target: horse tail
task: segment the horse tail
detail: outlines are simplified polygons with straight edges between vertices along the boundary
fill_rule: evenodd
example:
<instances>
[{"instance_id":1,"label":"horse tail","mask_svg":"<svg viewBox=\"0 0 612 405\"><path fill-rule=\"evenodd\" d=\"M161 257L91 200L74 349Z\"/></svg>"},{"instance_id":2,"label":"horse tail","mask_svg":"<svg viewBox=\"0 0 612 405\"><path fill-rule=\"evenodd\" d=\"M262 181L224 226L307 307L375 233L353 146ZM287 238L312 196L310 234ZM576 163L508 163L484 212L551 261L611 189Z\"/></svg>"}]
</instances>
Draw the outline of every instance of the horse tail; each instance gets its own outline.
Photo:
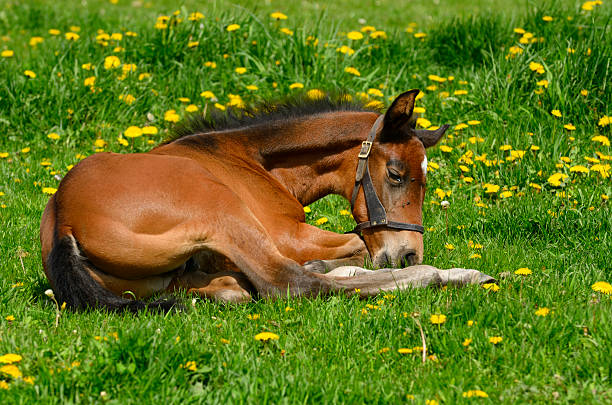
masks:
<instances>
[{"instance_id":1,"label":"horse tail","mask_svg":"<svg viewBox=\"0 0 612 405\"><path fill-rule=\"evenodd\" d=\"M135 313L146 309L165 313L170 311L177 306L176 300L159 300L150 303L119 297L103 287L92 278L87 267L94 267L80 253L76 240L71 234L59 238L55 236L54 245L48 257L48 276L58 303L66 303L70 308L83 310L97 307L106 309L112 312L122 312L126 311Z\"/></svg>"}]
</instances>

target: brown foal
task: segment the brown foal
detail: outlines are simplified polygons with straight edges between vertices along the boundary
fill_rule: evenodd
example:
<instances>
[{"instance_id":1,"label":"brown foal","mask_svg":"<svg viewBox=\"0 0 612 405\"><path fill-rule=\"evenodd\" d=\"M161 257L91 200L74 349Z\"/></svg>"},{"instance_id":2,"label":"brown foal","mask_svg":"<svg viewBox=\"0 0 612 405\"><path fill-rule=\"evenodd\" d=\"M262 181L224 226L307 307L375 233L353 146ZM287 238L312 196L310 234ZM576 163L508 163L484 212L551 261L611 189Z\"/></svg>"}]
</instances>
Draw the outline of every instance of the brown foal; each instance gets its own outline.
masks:
<instances>
[{"instance_id":1,"label":"brown foal","mask_svg":"<svg viewBox=\"0 0 612 405\"><path fill-rule=\"evenodd\" d=\"M98 153L83 160L67 174L46 206L41 223L42 256L44 269L58 299L75 308L100 306L112 310L137 310L147 306L167 310L173 302L163 300L147 304L135 299L181 288L204 297L233 302L249 301L254 293L260 296L325 294L339 290L367 295L408 286L445 283L436 269L426 266L414 266L407 269L371 272L358 268L368 256L376 266L420 264L423 256L422 213L427 167L425 148L437 143L447 127L434 131L415 130L412 117L417 89L401 94L383 116L343 102L333 102L328 99L267 107L253 115L231 116L219 125L202 118L178 137L146 153L132 154ZM337 234L306 224L303 207L329 194L339 194L350 200L356 189L351 214L360 223L369 223L358 233ZM385 217L381 224L371 219L373 203L367 198L367 178ZM479 274L467 272L447 277L449 282L483 281ZM388 226L391 222L410 225L407 230ZM368 133L374 138L368 145Z\"/></svg>"}]
</instances>

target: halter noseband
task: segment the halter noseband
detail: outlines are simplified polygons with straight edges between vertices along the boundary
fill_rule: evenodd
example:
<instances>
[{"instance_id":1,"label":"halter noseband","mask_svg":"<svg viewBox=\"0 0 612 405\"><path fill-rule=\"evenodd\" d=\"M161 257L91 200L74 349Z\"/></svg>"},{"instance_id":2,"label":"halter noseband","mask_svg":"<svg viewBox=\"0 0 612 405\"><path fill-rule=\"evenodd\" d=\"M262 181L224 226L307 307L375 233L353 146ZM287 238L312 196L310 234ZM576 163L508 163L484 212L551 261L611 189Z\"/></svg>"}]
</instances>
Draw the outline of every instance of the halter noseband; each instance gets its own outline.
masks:
<instances>
[{"instance_id":1,"label":"halter noseband","mask_svg":"<svg viewBox=\"0 0 612 405\"><path fill-rule=\"evenodd\" d=\"M368 221L357 224L354 229L349 232L360 234L363 229L378 227L383 227L394 229L405 230L424 233L424 227L420 225L400 222L390 221L387 218L386 212L375 191L369 171L368 159L370 154L372 145L385 115L380 115L370 130L367 140L362 142L362 146L358 156L359 160L356 172L355 183L351 200L351 209L352 211L360 188L363 187L368 214Z\"/></svg>"}]
</instances>

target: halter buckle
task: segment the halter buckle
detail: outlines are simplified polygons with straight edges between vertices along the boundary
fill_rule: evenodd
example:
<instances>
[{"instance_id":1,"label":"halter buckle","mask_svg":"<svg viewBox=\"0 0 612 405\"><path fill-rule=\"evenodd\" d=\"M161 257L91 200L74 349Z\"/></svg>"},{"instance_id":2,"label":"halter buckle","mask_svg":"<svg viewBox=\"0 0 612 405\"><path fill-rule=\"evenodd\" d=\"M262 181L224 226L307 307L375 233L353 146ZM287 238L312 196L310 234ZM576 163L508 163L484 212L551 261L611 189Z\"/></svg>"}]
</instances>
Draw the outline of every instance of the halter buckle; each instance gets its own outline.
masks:
<instances>
[{"instance_id":1,"label":"halter buckle","mask_svg":"<svg viewBox=\"0 0 612 405\"><path fill-rule=\"evenodd\" d=\"M362 143L362 147L358 155L358 158L363 159L364 159L368 158L369 155L371 150L372 144L372 142L370 141L363 141Z\"/></svg>"}]
</instances>

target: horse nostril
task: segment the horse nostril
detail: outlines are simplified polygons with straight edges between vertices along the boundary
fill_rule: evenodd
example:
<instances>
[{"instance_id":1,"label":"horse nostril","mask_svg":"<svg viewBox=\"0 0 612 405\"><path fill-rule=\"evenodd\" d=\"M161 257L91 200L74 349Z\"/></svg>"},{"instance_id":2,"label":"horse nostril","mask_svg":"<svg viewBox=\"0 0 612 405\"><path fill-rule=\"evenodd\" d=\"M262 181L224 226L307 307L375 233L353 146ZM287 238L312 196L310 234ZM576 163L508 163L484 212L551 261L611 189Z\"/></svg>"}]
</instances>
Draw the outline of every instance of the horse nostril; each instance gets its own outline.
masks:
<instances>
[{"instance_id":1,"label":"horse nostril","mask_svg":"<svg viewBox=\"0 0 612 405\"><path fill-rule=\"evenodd\" d=\"M400 262L401 266L403 266L407 267L416 264L417 256L415 252L409 252L403 256Z\"/></svg>"}]
</instances>

